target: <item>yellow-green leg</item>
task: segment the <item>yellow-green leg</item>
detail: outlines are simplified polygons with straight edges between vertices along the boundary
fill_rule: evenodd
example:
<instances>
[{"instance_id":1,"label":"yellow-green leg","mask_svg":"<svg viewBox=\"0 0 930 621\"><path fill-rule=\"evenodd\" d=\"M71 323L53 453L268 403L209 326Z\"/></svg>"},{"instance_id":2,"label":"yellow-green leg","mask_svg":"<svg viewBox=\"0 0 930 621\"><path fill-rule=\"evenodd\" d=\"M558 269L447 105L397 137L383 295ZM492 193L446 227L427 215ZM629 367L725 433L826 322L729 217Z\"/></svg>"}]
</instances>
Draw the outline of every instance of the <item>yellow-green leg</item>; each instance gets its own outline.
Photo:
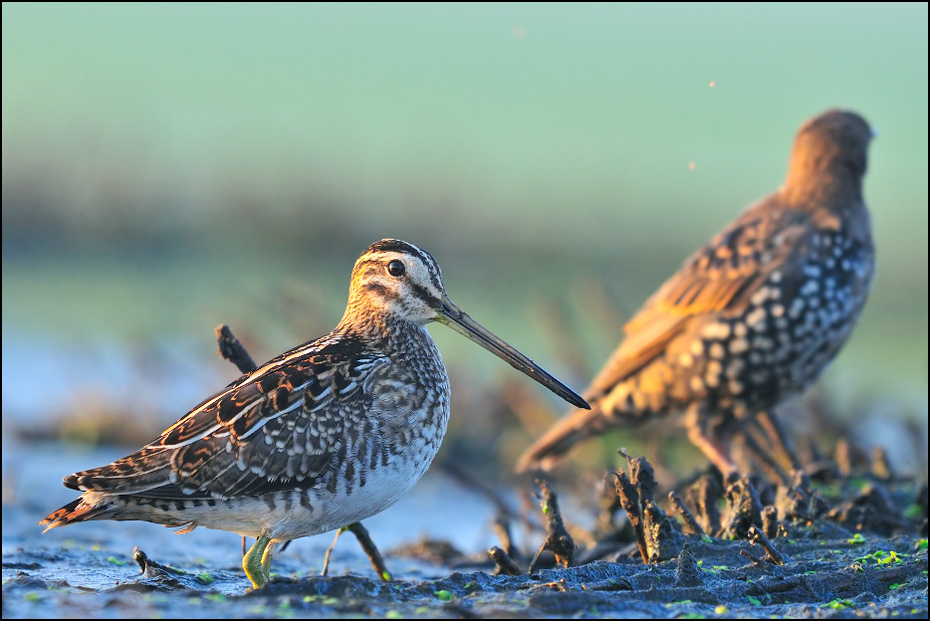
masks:
<instances>
[{"instance_id":1,"label":"yellow-green leg","mask_svg":"<svg viewBox=\"0 0 930 621\"><path fill-rule=\"evenodd\" d=\"M252 582L253 588L258 589L265 585L269 580L268 566L270 565L269 545L272 541L264 536L259 536L255 543L243 558L243 568L246 574L247 578Z\"/></svg>"}]
</instances>

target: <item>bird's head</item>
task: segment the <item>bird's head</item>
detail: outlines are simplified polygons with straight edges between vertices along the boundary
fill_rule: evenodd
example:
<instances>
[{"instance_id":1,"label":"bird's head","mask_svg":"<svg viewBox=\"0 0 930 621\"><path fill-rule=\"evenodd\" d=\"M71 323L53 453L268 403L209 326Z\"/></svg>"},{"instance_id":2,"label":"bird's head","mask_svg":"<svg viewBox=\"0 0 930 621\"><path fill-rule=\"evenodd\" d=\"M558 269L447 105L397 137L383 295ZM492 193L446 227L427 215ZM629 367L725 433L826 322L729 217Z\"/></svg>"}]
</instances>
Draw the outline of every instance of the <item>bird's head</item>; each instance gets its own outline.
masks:
<instances>
[{"instance_id":1,"label":"bird's head","mask_svg":"<svg viewBox=\"0 0 930 621\"><path fill-rule=\"evenodd\" d=\"M786 186L806 189L815 184L823 184L825 180L834 179L840 184L859 184L867 169L867 155L869 144L874 134L868 123L859 115L853 112L837 109L832 109L809 120L798 131L795 141Z\"/></svg>"},{"instance_id":2,"label":"bird's head","mask_svg":"<svg viewBox=\"0 0 930 621\"><path fill-rule=\"evenodd\" d=\"M350 284L349 302L339 330L353 330L369 337L388 337L401 326L413 324L421 326L434 321L442 323L491 352L575 406L587 408L587 403L578 395L523 354L485 328L456 306L445 292L438 263L430 254L407 242L391 239L383 239L367 248L355 263Z\"/></svg>"},{"instance_id":3,"label":"bird's head","mask_svg":"<svg viewBox=\"0 0 930 621\"><path fill-rule=\"evenodd\" d=\"M404 320L421 325L436 319L446 296L439 265L430 254L407 242L391 239L384 239L369 246L356 261L352 274L349 297L349 308L356 312Z\"/></svg>"}]
</instances>

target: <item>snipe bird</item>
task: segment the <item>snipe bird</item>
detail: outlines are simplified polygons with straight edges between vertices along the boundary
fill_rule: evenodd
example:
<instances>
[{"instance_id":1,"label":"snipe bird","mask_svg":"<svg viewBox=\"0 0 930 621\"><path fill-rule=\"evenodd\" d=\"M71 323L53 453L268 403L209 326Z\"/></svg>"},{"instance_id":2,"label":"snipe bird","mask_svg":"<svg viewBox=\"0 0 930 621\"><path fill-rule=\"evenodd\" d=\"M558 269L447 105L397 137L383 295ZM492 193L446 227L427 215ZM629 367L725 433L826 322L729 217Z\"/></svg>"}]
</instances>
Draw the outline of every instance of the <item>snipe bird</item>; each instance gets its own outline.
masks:
<instances>
[{"instance_id":1,"label":"snipe bird","mask_svg":"<svg viewBox=\"0 0 930 621\"><path fill-rule=\"evenodd\" d=\"M855 113L833 109L807 121L797 133L785 182L776 192L756 203L688 259L624 326L625 338L584 393L592 409L572 411L526 450L517 463L517 470L550 469L580 440L613 428L680 412L690 439L725 476L736 470L728 442L736 428L753 423L787 398L808 388L842 347L857 322L871 286L874 256L869 215L861 192L872 131L866 121Z\"/></svg>"},{"instance_id":2,"label":"snipe bird","mask_svg":"<svg viewBox=\"0 0 930 621\"><path fill-rule=\"evenodd\" d=\"M463 313L446 295L438 262L428 253L405 241L386 239L371 245L356 261L352 274L348 302L343 318L331 333L281 354L203 401L146 447L111 464L66 476L64 485L84 495L47 516L40 524L51 528L89 520L142 520L190 531L198 526L226 530L257 539L242 561L245 573L256 589L267 583L272 552L283 542L344 527L383 511L409 490L426 471L441 445L450 412L450 382L437 349L425 326L439 321L484 347L575 406L588 407L584 400L538 365Z\"/></svg>"}]
</instances>

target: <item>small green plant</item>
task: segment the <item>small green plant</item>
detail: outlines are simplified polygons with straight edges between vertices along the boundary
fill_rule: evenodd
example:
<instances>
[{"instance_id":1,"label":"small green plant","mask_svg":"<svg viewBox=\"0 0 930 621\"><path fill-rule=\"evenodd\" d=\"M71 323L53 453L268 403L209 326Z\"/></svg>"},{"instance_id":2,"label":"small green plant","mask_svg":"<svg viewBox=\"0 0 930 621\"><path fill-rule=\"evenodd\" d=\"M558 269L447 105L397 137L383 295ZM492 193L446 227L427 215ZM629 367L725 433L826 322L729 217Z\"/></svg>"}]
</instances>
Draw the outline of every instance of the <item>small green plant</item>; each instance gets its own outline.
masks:
<instances>
[{"instance_id":1,"label":"small green plant","mask_svg":"<svg viewBox=\"0 0 930 621\"><path fill-rule=\"evenodd\" d=\"M855 559L855 562L866 564L873 562L878 565L902 564L907 557L907 555L902 553L900 554L893 550L890 551L878 550L871 554Z\"/></svg>"},{"instance_id":2,"label":"small green plant","mask_svg":"<svg viewBox=\"0 0 930 621\"><path fill-rule=\"evenodd\" d=\"M904 516L908 519L916 520L923 517L923 510L920 505L916 503L913 503L907 507L904 512Z\"/></svg>"}]
</instances>

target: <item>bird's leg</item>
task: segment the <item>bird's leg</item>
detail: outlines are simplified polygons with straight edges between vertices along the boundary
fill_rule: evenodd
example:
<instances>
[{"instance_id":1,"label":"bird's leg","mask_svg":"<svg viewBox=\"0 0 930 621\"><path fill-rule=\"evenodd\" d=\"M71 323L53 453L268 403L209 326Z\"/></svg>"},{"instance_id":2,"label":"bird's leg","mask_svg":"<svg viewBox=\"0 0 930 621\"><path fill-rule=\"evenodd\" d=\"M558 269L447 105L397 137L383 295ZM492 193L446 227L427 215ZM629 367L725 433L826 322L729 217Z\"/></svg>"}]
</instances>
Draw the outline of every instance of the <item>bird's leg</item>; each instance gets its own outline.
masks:
<instances>
[{"instance_id":1,"label":"bird's leg","mask_svg":"<svg viewBox=\"0 0 930 621\"><path fill-rule=\"evenodd\" d=\"M688 410L683 422L686 428L689 439L696 447L700 449L721 473L725 482L729 479L730 475L737 473L737 467L730 457L728 451L721 441L712 439L706 430L710 420L703 414L698 407L692 406Z\"/></svg>"},{"instance_id":2,"label":"bird's leg","mask_svg":"<svg viewBox=\"0 0 930 621\"><path fill-rule=\"evenodd\" d=\"M383 558L369 534L366 528L359 522L355 522L338 530L332 543L325 554L323 567L321 575L326 577L331 554L341 534L346 531L350 531L355 535L359 543L368 557L381 581L390 581L392 577L385 564Z\"/></svg>"},{"instance_id":3,"label":"bird's leg","mask_svg":"<svg viewBox=\"0 0 930 621\"><path fill-rule=\"evenodd\" d=\"M341 534L346 531L349 527L343 527L336 530L336 534L332 542L326 551L324 558L322 570L320 575L323 577L327 576L330 559L332 553Z\"/></svg>"},{"instance_id":4,"label":"bird's leg","mask_svg":"<svg viewBox=\"0 0 930 621\"><path fill-rule=\"evenodd\" d=\"M381 581L390 581L392 577L385 564L383 558L369 534L366 528L360 522L356 522L345 527L355 535L359 543L368 557Z\"/></svg>"},{"instance_id":5,"label":"bird's leg","mask_svg":"<svg viewBox=\"0 0 930 621\"><path fill-rule=\"evenodd\" d=\"M243 559L243 568L247 577L250 581L255 589L260 588L269 582L269 578L267 571L267 567L270 562L270 556L268 553L268 547L272 540L261 534Z\"/></svg>"},{"instance_id":6,"label":"bird's leg","mask_svg":"<svg viewBox=\"0 0 930 621\"><path fill-rule=\"evenodd\" d=\"M273 542L265 547L261 560L261 570L269 581L271 577L270 569L271 561L275 552L276 545Z\"/></svg>"},{"instance_id":7,"label":"bird's leg","mask_svg":"<svg viewBox=\"0 0 930 621\"><path fill-rule=\"evenodd\" d=\"M781 463L782 468L789 472L799 469L800 466L797 458L788 445L784 431L776 415L772 412L762 411L757 414L755 418L757 424L764 432L771 445L771 453L774 459L778 459Z\"/></svg>"},{"instance_id":8,"label":"bird's leg","mask_svg":"<svg viewBox=\"0 0 930 621\"><path fill-rule=\"evenodd\" d=\"M786 474L775 455L772 454L772 451L762 447L748 427L752 426L759 427L757 422L754 418L747 421L740 421L741 438L744 444L745 449L750 453L756 466L760 468L771 483L781 483L786 484L789 480Z\"/></svg>"}]
</instances>

